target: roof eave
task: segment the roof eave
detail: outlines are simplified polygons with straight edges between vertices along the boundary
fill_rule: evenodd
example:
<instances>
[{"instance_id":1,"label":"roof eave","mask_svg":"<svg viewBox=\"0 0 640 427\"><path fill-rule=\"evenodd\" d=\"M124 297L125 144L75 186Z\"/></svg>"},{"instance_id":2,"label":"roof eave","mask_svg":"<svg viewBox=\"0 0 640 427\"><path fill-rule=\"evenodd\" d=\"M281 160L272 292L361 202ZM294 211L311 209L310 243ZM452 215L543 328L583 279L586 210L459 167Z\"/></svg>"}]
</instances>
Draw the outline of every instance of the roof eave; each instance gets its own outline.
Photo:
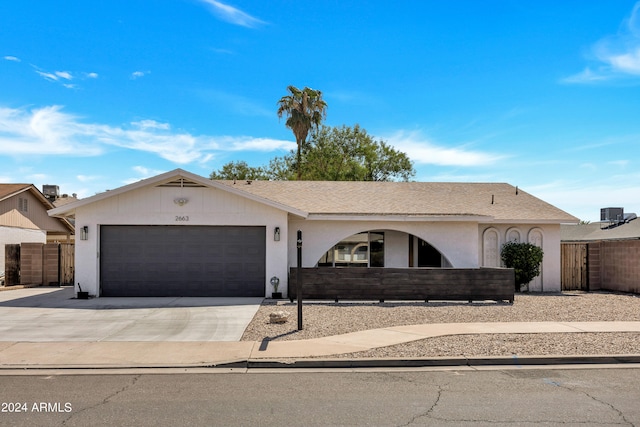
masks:
<instances>
[{"instance_id":1,"label":"roof eave","mask_svg":"<svg viewBox=\"0 0 640 427\"><path fill-rule=\"evenodd\" d=\"M463 214L380 214L352 213L310 213L307 218L309 220L347 221L387 221L410 222L422 222L426 221L437 222L474 222L489 221L491 217L481 215Z\"/></svg>"},{"instance_id":2,"label":"roof eave","mask_svg":"<svg viewBox=\"0 0 640 427\"><path fill-rule=\"evenodd\" d=\"M4 196L0 198L0 201L3 201L22 193L28 190L32 187L33 187L33 184L25 184L24 186L11 193Z\"/></svg>"},{"instance_id":3,"label":"roof eave","mask_svg":"<svg viewBox=\"0 0 640 427\"><path fill-rule=\"evenodd\" d=\"M62 218L74 216L77 208L145 187L159 184L169 181L178 177L185 178L202 185L206 187L218 189L232 193L237 195L305 218L309 214L289 206L284 205L256 195L236 189L232 187L186 171L181 169L176 169L171 171L149 178L111 190L52 209L47 212L50 216Z\"/></svg>"},{"instance_id":4,"label":"roof eave","mask_svg":"<svg viewBox=\"0 0 640 427\"><path fill-rule=\"evenodd\" d=\"M572 220L568 218L558 219L509 219L493 218L486 222L490 223L511 224L576 224L580 222L577 218Z\"/></svg>"}]
</instances>

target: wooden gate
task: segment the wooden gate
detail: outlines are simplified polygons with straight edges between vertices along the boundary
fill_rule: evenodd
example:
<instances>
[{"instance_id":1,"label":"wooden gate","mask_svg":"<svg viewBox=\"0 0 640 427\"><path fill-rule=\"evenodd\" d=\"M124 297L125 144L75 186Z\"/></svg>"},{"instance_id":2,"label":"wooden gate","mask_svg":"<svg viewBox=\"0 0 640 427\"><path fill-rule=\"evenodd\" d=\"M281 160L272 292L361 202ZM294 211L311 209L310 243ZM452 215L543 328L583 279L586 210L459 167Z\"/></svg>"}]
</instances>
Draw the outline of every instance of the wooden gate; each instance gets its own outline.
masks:
<instances>
[{"instance_id":1,"label":"wooden gate","mask_svg":"<svg viewBox=\"0 0 640 427\"><path fill-rule=\"evenodd\" d=\"M587 243L561 243L561 278L562 290L580 290L589 291L588 272Z\"/></svg>"},{"instance_id":2,"label":"wooden gate","mask_svg":"<svg viewBox=\"0 0 640 427\"><path fill-rule=\"evenodd\" d=\"M74 282L74 244L68 243L60 243L60 253L59 276L59 280L61 285L72 285Z\"/></svg>"},{"instance_id":3,"label":"wooden gate","mask_svg":"<svg viewBox=\"0 0 640 427\"><path fill-rule=\"evenodd\" d=\"M20 284L20 244L5 244L5 286L11 286Z\"/></svg>"}]
</instances>

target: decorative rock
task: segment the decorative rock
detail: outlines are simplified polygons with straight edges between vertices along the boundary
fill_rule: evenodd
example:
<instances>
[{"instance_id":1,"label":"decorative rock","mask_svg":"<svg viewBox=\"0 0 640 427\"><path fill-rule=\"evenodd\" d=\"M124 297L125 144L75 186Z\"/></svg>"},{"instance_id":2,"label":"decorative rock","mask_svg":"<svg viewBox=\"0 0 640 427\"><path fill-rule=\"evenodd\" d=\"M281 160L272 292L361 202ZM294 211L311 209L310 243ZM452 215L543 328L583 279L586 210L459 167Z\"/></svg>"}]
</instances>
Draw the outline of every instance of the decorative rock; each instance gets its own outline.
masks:
<instances>
[{"instance_id":1,"label":"decorative rock","mask_svg":"<svg viewBox=\"0 0 640 427\"><path fill-rule=\"evenodd\" d=\"M270 319L270 323L285 323L288 321L289 313L285 311L276 311L271 313L270 313L269 317Z\"/></svg>"}]
</instances>

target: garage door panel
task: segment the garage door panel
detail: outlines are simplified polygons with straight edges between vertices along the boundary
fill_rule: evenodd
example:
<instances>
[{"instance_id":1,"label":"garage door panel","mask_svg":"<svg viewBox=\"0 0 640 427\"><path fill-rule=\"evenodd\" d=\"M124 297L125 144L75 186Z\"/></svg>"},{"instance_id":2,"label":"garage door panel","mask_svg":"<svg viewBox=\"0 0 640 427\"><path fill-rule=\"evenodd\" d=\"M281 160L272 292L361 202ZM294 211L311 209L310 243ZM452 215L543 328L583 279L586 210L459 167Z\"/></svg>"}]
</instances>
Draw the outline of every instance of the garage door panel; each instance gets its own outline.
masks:
<instances>
[{"instance_id":1,"label":"garage door panel","mask_svg":"<svg viewBox=\"0 0 640 427\"><path fill-rule=\"evenodd\" d=\"M221 263L209 263L204 265L204 271L206 275L213 278L217 277L221 277L224 273L225 265Z\"/></svg>"},{"instance_id":2,"label":"garage door panel","mask_svg":"<svg viewBox=\"0 0 640 427\"><path fill-rule=\"evenodd\" d=\"M101 287L103 296L264 296L265 276L265 227L183 226L101 226Z\"/></svg>"}]
</instances>

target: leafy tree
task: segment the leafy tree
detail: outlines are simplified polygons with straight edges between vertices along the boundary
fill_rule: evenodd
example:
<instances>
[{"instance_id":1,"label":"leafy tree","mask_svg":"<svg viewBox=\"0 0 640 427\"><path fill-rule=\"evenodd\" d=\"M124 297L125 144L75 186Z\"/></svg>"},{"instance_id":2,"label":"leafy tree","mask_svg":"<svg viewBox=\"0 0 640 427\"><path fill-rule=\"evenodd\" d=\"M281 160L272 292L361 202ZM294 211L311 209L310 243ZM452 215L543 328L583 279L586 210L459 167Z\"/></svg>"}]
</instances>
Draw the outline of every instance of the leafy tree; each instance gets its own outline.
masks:
<instances>
[{"instance_id":1,"label":"leafy tree","mask_svg":"<svg viewBox=\"0 0 640 427\"><path fill-rule=\"evenodd\" d=\"M219 171L211 172L210 179L215 180L231 180L235 179L242 180L246 180L269 179L269 175L263 167L251 167L244 161L239 161L233 162L233 161L224 165Z\"/></svg>"},{"instance_id":2,"label":"leafy tree","mask_svg":"<svg viewBox=\"0 0 640 427\"><path fill-rule=\"evenodd\" d=\"M519 291L522 285L527 284L540 274L540 268L543 258L543 250L535 245L528 243L509 242L503 245L501 252L501 258L507 268L513 268L515 272L515 290Z\"/></svg>"},{"instance_id":3,"label":"leafy tree","mask_svg":"<svg viewBox=\"0 0 640 427\"><path fill-rule=\"evenodd\" d=\"M302 165L299 169L296 152L292 150L289 154L271 159L268 166L260 167L250 167L243 161L227 163L221 170L211 173L211 179L251 179L296 180L298 171L302 172L300 178L306 180L349 181L389 181L398 180L409 181L415 174L412 162L405 153L396 150L381 140L375 140L356 124L354 127L343 126L338 128L323 127L315 133L303 149L300 157Z\"/></svg>"},{"instance_id":4,"label":"leafy tree","mask_svg":"<svg viewBox=\"0 0 640 427\"><path fill-rule=\"evenodd\" d=\"M400 180L407 181L415 175L412 162L405 153L399 152L381 140L375 140L363 129L357 125L350 127L344 125L340 127L328 127L324 126L317 132L313 134L311 140L303 149L301 159L302 178L306 180L353 181L385 181Z\"/></svg>"},{"instance_id":5,"label":"leafy tree","mask_svg":"<svg viewBox=\"0 0 640 427\"><path fill-rule=\"evenodd\" d=\"M278 108L277 113L280 119L283 115L287 115L286 127L292 130L296 139L297 147L297 180L301 179L301 152L311 128L318 128L322 121L326 116L327 103L322 99L322 92L306 87L301 90L293 86L287 86L289 94L282 97L278 102Z\"/></svg>"}]
</instances>

